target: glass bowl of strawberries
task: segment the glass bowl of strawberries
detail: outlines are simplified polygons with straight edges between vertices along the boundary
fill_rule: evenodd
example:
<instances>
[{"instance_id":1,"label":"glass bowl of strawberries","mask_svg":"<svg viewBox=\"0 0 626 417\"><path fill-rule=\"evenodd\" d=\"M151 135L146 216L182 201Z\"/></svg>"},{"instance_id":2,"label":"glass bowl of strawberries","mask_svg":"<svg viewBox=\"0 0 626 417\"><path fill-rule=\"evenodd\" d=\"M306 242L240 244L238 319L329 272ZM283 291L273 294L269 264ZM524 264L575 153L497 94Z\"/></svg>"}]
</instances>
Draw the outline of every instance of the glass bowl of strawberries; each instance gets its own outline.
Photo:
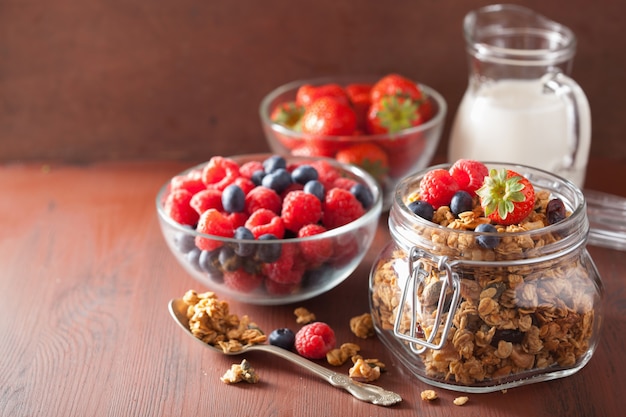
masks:
<instances>
[{"instance_id":1,"label":"glass bowl of strawberries","mask_svg":"<svg viewBox=\"0 0 626 417\"><path fill-rule=\"evenodd\" d=\"M216 293L250 304L267 305L287 304L311 298L330 290L350 276L362 260L373 241L382 209L382 195L376 181L364 170L329 158L311 157L285 157L274 154L255 154L228 157L214 156L210 160L175 175L162 186L156 197L156 205L160 226L168 247L185 270L194 278Z\"/></svg>"},{"instance_id":2,"label":"glass bowl of strawberries","mask_svg":"<svg viewBox=\"0 0 626 417\"><path fill-rule=\"evenodd\" d=\"M372 175L378 182L383 192L383 208L388 209L391 204L395 187L400 179L429 165L438 145L444 125L447 108L446 100L435 89L398 74L389 74L382 77L341 77L294 81L278 87L265 96L260 105L259 112L265 135L272 152L283 155L304 156L320 156L333 158L341 162L358 166Z\"/></svg>"}]
</instances>

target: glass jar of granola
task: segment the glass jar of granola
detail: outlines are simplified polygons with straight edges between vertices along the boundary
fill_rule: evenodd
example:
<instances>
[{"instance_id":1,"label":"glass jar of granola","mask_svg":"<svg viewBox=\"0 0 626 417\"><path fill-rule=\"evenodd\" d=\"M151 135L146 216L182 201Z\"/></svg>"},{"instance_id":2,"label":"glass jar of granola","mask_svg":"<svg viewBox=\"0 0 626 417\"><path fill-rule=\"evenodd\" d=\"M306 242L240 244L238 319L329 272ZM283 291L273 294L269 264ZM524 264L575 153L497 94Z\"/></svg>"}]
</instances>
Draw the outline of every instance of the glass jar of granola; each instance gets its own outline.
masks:
<instances>
[{"instance_id":1,"label":"glass jar of granola","mask_svg":"<svg viewBox=\"0 0 626 417\"><path fill-rule=\"evenodd\" d=\"M370 277L370 301L374 325L380 339L405 366L420 379L432 385L462 392L489 392L572 375L589 361L597 345L602 318L602 285L600 277L586 247L589 225L583 193L571 182L541 170L523 166L487 163L490 168L510 168L529 179L535 188L535 209L521 224L498 228L498 233L478 233L473 229L485 220L480 208L455 216L446 205L436 210L432 222L417 216L407 207L426 170L406 178L398 185L389 217L389 227L392 240L382 251L373 265ZM546 222L546 208L549 201L557 197L564 203L567 217L553 224ZM492 239L492 245L484 245L485 239ZM443 165L432 168L450 168Z\"/></svg>"}]
</instances>

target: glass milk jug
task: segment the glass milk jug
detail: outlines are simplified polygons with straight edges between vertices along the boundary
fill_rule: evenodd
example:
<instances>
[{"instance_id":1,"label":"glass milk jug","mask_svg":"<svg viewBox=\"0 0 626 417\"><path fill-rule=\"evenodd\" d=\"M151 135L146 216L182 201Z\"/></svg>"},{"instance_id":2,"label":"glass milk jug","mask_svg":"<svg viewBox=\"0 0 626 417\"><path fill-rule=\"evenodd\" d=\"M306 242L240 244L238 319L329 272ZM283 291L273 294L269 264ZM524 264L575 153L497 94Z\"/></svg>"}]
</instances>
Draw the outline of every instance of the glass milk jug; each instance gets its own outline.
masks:
<instances>
[{"instance_id":1,"label":"glass milk jug","mask_svg":"<svg viewBox=\"0 0 626 417\"><path fill-rule=\"evenodd\" d=\"M458 109L451 131L448 155L451 162L461 158L516 163L538 167L566 178L583 188L591 138L591 119L588 101L580 86L569 77L576 48L576 38L571 30L528 9L517 5L491 5L466 14L463 25L469 61L469 84Z\"/></svg>"}]
</instances>

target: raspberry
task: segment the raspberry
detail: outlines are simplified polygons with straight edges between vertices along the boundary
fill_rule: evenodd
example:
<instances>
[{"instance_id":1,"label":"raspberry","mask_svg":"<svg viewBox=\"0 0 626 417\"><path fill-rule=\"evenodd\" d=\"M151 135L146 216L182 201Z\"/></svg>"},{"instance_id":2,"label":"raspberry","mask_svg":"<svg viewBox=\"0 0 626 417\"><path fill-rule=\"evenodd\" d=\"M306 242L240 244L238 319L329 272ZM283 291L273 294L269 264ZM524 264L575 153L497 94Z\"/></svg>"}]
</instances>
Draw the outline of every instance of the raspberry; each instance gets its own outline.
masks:
<instances>
[{"instance_id":1,"label":"raspberry","mask_svg":"<svg viewBox=\"0 0 626 417\"><path fill-rule=\"evenodd\" d=\"M485 177L489 175L488 169L482 162L466 159L458 159L449 170L451 176L455 179L459 186L459 190L468 191L471 195L475 195L475 191L482 186Z\"/></svg>"},{"instance_id":2,"label":"raspberry","mask_svg":"<svg viewBox=\"0 0 626 417\"><path fill-rule=\"evenodd\" d=\"M223 190L229 185L234 182L236 178L240 176L238 163L231 159L219 156L214 156L209 161L204 168L202 172L202 179L207 187L216 189Z\"/></svg>"},{"instance_id":3,"label":"raspberry","mask_svg":"<svg viewBox=\"0 0 626 417\"><path fill-rule=\"evenodd\" d=\"M190 204L193 194L185 189L177 189L170 192L167 197L164 204L164 210L168 216L178 223L180 224L194 226L198 220L199 214Z\"/></svg>"},{"instance_id":4,"label":"raspberry","mask_svg":"<svg viewBox=\"0 0 626 417\"><path fill-rule=\"evenodd\" d=\"M205 189L200 191L193 195L190 202L190 206L195 209L198 214L202 214L207 210L211 208L215 209L219 211L223 211L221 192L219 190L211 189Z\"/></svg>"},{"instance_id":5,"label":"raspberry","mask_svg":"<svg viewBox=\"0 0 626 417\"><path fill-rule=\"evenodd\" d=\"M297 260L298 254L296 245L292 244L285 244L282 248L282 252L280 258L275 262L263 264L262 269L263 274L268 278L280 284L296 284L300 283L305 271L303 265Z\"/></svg>"},{"instance_id":6,"label":"raspberry","mask_svg":"<svg viewBox=\"0 0 626 417\"><path fill-rule=\"evenodd\" d=\"M238 227L245 226L246 220L247 222L248 217L247 213L241 212L237 213L233 213L227 214L226 215L231 222L233 227L233 229L237 229Z\"/></svg>"},{"instance_id":7,"label":"raspberry","mask_svg":"<svg viewBox=\"0 0 626 417\"><path fill-rule=\"evenodd\" d=\"M304 185L296 183L291 183L286 189L281 192L281 198L284 199L287 195L288 194L293 191L304 190Z\"/></svg>"},{"instance_id":8,"label":"raspberry","mask_svg":"<svg viewBox=\"0 0 626 417\"><path fill-rule=\"evenodd\" d=\"M323 359L329 351L335 348L336 342L335 334L331 327L327 324L322 322L314 322L304 326L296 333L295 340L295 346L298 353L302 356L311 359Z\"/></svg>"},{"instance_id":9,"label":"raspberry","mask_svg":"<svg viewBox=\"0 0 626 417\"><path fill-rule=\"evenodd\" d=\"M262 208L270 210L276 214L280 214L282 204L280 196L273 190L269 188L261 186L259 186L247 193L245 200L246 211L251 214Z\"/></svg>"},{"instance_id":10,"label":"raspberry","mask_svg":"<svg viewBox=\"0 0 626 417\"><path fill-rule=\"evenodd\" d=\"M279 283L267 277L264 281L265 288L268 294L275 295L287 295L295 292L300 287L299 283L293 284L285 284Z\"/></svg>"},{"instance_id":11,"label":"raspberry","mask_svg":"<svg viewBox=\"0 0 626 417\"><path fill-rule=\"evenodd\" d=\"M202 180L202 175L200 170L194 170L185 175L174 176L170 181L170 190L179 189L185 189L193 194L194 194L206 188L206 186Z\"/></svg>"},{"instance_id":12,"label":"raspberry","mask_svg":"<svg viewBox=\"0 0 626 417\"><path fill-rule=\"evenodd\" d=\"M334 242L332 265L336 267L342 267L348 264L354 260L359 252L360 245L357 239L354 235L347 235L343 236L338 236Z\"/></svg>"},{"instance_id":13,"label":"raspberry","mask_svg":"<svg viewBox=\"0 0 626 417\"><path fill-rule=\"evenodd\" d=\"M344 225L362 216L365 211L361 204L353 194L346 190L338 188L333 188L326 194L324 203L322 224L327 228L332 229Z\"/></svg>"},{"instance_id":14,"label":"raspberry","mask_svg":"<svg viewBox=\"0 0 626 417\"><path fill-rule=\"evenodd\" d=\"M296 233L304 226L308 224L315 224L322 218L322 205L319 199L314 196L303 191L293 191L286 195L282 205L282 218L286 229Z\"/></svg>"},{"instance_id":15,"label":"raspberry","mask_svg":"<svg viewBox=\"0 0 626 417\"><path fill-rule=\"evenodd\" d=\"M333 184L336 179L340 177L339 171L327 161L323 160L316 160L310 164L318 173L318 179L324 186L327 191L333 188Z\"/></svg>"},{"instance_id":16,"label":"raspberry","mask_svg":"<svg viewBox=\"0 0 626 417\"><path fill-rule=\"evenodd\" d=\"M358 182L353 179L344 177L339 177L333 182L333 186L330 188L339 188L347 190L349 190L358 183Z\"/></svg>"},{"instance_id":17,"label":"raspberry","mask_svg":"<svg viewBox=\"0 0 626 417\"><path fill-rule=\"evenodd\" d=\"M198 222L197 229L198 232L211 235L231 238L234 234L234 229L230 219L220 212L214 209L209 209L202 214ZM202 250L212 251L222 246L223 242L201 236L196 236L196 246Z\"/></svg>"},{"instance_id":18,"label":"raspberry","mask_svg":"<svg viewBox=\"0 0 626 417\"><path fill-rule=\"evenodd\" d=\"M256 187L256 186L252 180L248 178L243 177L239 177L235 179L234 184L238 185L244 192L247 195L250 191Z\"/></svg>"},{"instance_id":19,"label":"raspberry","mask_svg":"<svg viewBox=\"0 0 626 417\"><path fill-rule=\"evenodd\" d=\"M263 278L258 274L251 274L242 269L238 269L232 272L225 271L223 276L225 285L233 290L244 293L248 293L260 287L263 282Z\"/></svg>"},{"instance_id":20,"label":"raspberry","mask_svg":"<svg viewBox=\"0 0 626 417\"><path fill-rule=\"evenodd\" d=\"M420 199L429 203L436 209L445 205L449 205L453 195L459 190L459 185L453 176L451 176L449 171L444 169L433 169L425 174L421 180L419 189Z\"/></svg>"},{"instance_id":21,"label":"raspberry","mask_svg":"<svg viewBox=\"0 0 626 417\"><path fill-rule=\"evenodd\" d=\"M285 230L282 218L272 211L267 209L259 209L252 213L244 225L253 233L256 239L265 234L271 234L280 239L284 238Z\"/></svg>"},{"instance_id":22,"label":"raspberry","mask_svg":"<svg viewBox=\"0 0 626 417\"><path fill-rule=\"evenodd\" d=\"M260 161L250 161L241 165L239 169L241 175L246 178L251 179L252 179L253 176L255 172L264 170L263 163Z\"/></svg>"},{"instance_id":23,"label":"raspberry","mask_svg":"<svg viewBox=\"0 0 626 417\"><path fill-rule=\"evenodd\" d=\"M299 243L300 250L307 264L314 268L320 266L332 256L333 252L333 242L331 238L325 238L314 239L305 241ZM303 238L317 235L326 231L327 229L320 225L314 224L310 224L301 228L298 233L298 238Z\"/></svg>"}]
</instances>

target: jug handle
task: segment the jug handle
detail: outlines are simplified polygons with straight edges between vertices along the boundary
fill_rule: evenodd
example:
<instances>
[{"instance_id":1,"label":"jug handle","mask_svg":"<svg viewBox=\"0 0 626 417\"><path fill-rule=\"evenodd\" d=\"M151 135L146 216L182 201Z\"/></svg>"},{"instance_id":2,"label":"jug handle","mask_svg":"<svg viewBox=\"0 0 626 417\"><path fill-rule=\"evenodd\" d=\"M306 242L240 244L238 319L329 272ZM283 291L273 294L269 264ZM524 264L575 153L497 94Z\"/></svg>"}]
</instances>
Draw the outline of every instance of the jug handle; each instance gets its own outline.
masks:
<instances>
[{"instance_id":1,"label":"jug handle","mask_svg":"<svg viewBox=\"0 0 626 417\"><path fill-rule=\"evenodd\" d=\"M567 108L567 120L570 125L568 131L571 133L568 141L570 149L567 155L563 157L562 166L561 168L565 170L572 169L575 165L580 154L586 154L586 150L581 149L582 146L589 147L591 138L591 117L589 104L586 96L579 84L569 77L561 72L548 72L543 78L544 91L550 91L565 101Z\"/></svg>"}]
</instances>

